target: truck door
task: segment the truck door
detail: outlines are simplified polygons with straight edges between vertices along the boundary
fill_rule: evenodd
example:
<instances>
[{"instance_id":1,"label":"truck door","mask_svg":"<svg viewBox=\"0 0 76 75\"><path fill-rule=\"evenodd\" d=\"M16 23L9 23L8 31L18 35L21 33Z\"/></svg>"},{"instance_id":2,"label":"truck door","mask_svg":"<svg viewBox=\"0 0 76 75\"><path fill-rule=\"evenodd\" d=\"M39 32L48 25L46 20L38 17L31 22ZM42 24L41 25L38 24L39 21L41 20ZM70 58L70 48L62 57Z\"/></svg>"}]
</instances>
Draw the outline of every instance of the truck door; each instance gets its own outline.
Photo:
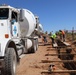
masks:
<instances>
[{"instance_id":1,"label":"truck door","mask_svg":"<svg viewBox=\"0 0 76 75\"><path fill-rule=\"evenodd\" d=\"M18 16L16 12L12 11L11 24L12 25L11 28L11 33L13 38L17 38L18 36L18 24L19 26L18 21Z\"/></svg>"}]
</instances>

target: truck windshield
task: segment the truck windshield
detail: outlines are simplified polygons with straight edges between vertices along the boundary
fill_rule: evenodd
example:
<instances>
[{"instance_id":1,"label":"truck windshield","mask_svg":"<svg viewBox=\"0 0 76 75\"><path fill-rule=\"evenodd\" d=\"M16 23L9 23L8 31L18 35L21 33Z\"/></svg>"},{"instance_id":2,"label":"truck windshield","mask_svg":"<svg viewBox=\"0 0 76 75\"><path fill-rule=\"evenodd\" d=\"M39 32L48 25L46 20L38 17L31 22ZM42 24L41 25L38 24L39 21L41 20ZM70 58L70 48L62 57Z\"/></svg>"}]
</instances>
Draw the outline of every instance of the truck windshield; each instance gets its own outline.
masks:
<instances>
[{"instance_id":1,"label":"truck windshield","mask_svg":"<svg viewBox=\"0 0 76 75\"><path fill-rule=\"evenodd\" d=\"M7 8L0 8L0 19L8 19L9 11L9 9Z\"/></svg>"}]
</instances>

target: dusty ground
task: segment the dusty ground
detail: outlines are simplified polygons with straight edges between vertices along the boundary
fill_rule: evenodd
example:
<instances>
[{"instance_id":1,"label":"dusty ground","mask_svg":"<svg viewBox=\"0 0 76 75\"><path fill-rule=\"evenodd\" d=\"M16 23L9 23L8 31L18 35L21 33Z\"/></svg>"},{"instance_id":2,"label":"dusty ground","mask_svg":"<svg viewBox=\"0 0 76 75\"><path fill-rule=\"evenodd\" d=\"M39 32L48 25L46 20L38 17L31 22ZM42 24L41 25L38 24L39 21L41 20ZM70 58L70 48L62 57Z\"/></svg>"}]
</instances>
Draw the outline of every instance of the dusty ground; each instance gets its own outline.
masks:
<instances>
[{"instance_id":1,"label":"dusty ground","mask_svg":"<svg viewBox=\"0 0 76 75\"><path fill-rule=\"evenodd\" d=\"M45 54L50 53L55 53L56 52L55 49L52 48L51 45L47 44L46 46L43 46L42 42L40 45L39 43L39 47L37 52L35 53L27 54L19 61L21 61L19 66L17 67L17 71L16 75L48 75L46 74L41 74L42 70L47 69L48 71L48 66L51 64L49 63L50 64L42 63L41 60L45 59L49 60L47 59L54 60L59 60L57 56L51 56L49 57L45 56ZM54 63L57 65L57 69L60 68L58 69L63 69L63 70L66 68L62 68L62 62L61 64L59 63ZM52 75L64 75L62 74L49 74ZM41 42L41 40L38 41ZM64 74L67 75L69 74Z\"/></svg>"}]
</instances>

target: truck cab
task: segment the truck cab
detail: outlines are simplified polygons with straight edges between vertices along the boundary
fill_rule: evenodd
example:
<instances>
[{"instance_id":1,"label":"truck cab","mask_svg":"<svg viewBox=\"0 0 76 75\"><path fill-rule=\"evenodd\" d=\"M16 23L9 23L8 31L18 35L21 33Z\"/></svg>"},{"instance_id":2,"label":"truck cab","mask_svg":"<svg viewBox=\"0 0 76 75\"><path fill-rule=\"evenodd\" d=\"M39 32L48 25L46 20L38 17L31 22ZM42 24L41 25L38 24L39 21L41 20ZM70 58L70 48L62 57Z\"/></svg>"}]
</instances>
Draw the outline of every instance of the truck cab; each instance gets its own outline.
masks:
<instances>
[{"instance_id":1,"label":"truck cab","mask_svg":"<svg viewBox=\"0 0 76 75\"><path fill-rule=\"evenodd\" d=\"M18 10L10 6L5 5L1 5L3 6L0 6L0 61L1 65L0 63L1 70L1 74L3 75L14 75L15 73L16 65L18 61L19 63L19 58L17 50L16 43L18 43L19 39L16 38L19 38L19 30L18 25L19 27L19 21L18 16L19 18L19 14ZM7 74L6 73L7 71Z\"/></svg>"},{"instance_id":2,"label":"truck cab","mask_svg":"<svg viewBox=\"0 0 76 75\"><path fill-rule=\"evenodd\" d=\"M4 35L7 34L9 36L8 38L18 38L19 37L19 30L18 30L18 25L19 25L19 12L18 9L16 9L10 6L2 6L0 7L0 19L1 21L0 22L1 29L0 30L1 30L1 33L0 33L1 36L0 37L2 37L2 38L4 37L5 38L5 36ZM5 28L4 27L5 27ZM4 29L3 29L4 28ZM3 35L3 36L2 36Z\"/></svg>"}]
</instances>

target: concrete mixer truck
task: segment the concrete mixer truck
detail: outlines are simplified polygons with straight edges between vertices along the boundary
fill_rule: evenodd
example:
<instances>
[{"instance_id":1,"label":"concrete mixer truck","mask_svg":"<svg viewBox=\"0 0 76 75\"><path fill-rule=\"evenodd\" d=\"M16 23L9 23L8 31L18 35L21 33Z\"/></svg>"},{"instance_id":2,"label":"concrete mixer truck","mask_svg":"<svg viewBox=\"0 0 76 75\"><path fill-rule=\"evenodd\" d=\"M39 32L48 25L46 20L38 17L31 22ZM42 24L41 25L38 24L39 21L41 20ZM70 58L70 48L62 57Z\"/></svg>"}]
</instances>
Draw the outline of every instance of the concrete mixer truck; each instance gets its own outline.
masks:
<instances>
[{"instance_id":1,"label":"concrete mixer truck","mask_svg":"<svg viewBox=\"0 0 76 75\"><path fill-rule=\"evenodd\" d=\"M38 37L36 33L39 31L39 20L37 16L35 17L33 14L33 13L26 9L18 9L7 5L4 5L0 6L0 65L1 75L15 75L16 71L17 62L18 64L20 61L20 57L24 54L30 52L36 53L35 52L37 51L38 47Z\"/></svg>"}]
</instances>

